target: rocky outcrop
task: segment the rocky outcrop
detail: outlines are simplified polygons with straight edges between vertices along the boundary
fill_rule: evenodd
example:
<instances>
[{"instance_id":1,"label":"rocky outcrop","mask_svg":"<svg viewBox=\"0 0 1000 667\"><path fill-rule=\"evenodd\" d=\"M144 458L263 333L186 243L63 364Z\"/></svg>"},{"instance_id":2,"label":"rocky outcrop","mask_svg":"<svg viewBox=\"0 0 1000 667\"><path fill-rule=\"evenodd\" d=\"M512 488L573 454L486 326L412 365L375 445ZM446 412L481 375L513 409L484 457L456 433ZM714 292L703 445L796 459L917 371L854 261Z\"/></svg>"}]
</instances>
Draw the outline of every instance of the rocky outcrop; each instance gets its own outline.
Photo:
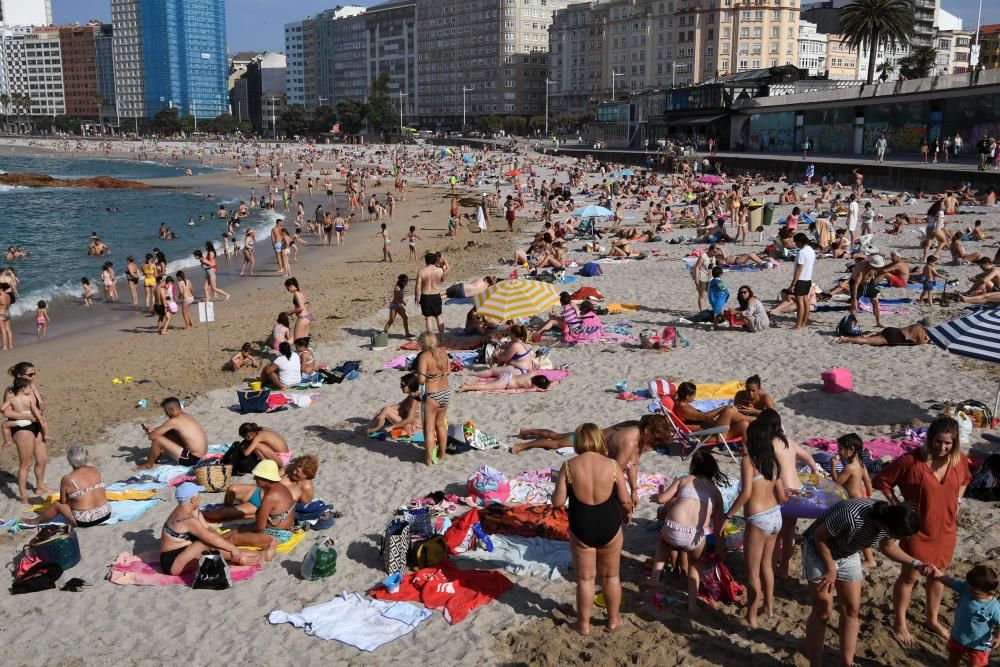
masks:
<instances>
[{"instance_id":1,"label":"rocky outcrop","mask_svg":"<svg viewBox=\"0 0 1000 667\"><path fill-rule=\"evenodd\" d=\"M0 184L23 187L62 187L104 189L120 189L143 190L153 189L153 187L142 182L105 177L96 177L73 179L57 179L45 174L25 172L23 173L10 173L0 174Z\"/></svg>"}]
</instances>

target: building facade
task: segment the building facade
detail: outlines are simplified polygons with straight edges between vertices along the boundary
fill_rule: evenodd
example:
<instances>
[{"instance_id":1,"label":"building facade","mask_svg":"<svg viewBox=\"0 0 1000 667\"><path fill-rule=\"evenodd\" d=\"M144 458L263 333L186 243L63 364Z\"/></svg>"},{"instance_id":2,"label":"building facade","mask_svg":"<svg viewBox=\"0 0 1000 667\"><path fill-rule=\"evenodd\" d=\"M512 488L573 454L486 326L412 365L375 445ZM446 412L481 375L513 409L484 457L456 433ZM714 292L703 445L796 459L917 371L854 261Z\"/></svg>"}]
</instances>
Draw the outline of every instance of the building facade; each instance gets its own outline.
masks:
<instances>
[{"instance_id":1,"label":"building facade","mask_svg":"<svg viewBox=\"0 0 1000 667\"><path fill-rule=\"evenodd\" d=\"M827 58L828 44L828 35L824 33L818 33L816 24L800 20L798 28L798 57L797 66L801 69L806 70L810 76L821 76L826 72L828 64Z\"/></svg>"},{"instance_id":2,"label":"building facade","mask_svg":"<svg viewBox=\"0 0 1000 667\"><path fill-rule=\"evenodd\" d=\"M91 22L85 25L61 26L59 30L62 54L63 79L66 102L66 114L79 120L102 120L115 117L113 62L110 51L112 30L111 25Z\"/></svg>"},{"instance_id":3,"label":"building facade","mask_svg":"<svg viewBox=\"0 0 1000 667\"><path fill-rule=\"evenodd\" d=\"M257 133L273 136L277 119L285 108L286 72L286 59L284 54L267 52L256 58L248 64L245 77L249 119Z\"/></svg>"},{"instance_id":4,"label":"building facade","mask_svg":"<svg viewBox=\"0 0 1000 667\"><path fill-rule=\"evenodd\" d=\"M305 105L304 84L303 39L302 40L303 21L289 23L284 25L285 37L286 73L286 100L289 105L294 104Z\"/></svg>"},{"instance_id":5,"label":"building facade","mask_svg":"<svg viewBox=\"0 0 1000 667\"><path fill-rule=\"evenodd\" d=\"M978 62L985 68L989 69L996 68L1000 68L1000 24L988 24L980 27L979 38L979 55Z\"/></svg>"},{"instance_id":6,"label":"building facade","mask_svg":"<svg viewBox=\"0 0 1000 667\"><path fill-rule=\"evenodd\" d=\"M0 24L23 26L47 26L52 24L51 0L0 0Z\"/></svg>"},{"instance_id":7,"label":"building facade","mask_svg":"<svg viewBox=\"0 0 1000 667\"><path fill-rule=\"evenodd\" d=\"M384 75L388 78L388 92L394 106L399 109L404 122L415 122L420 108L421 92L417 67L417 4L412 0L393 0L370 8L364 15L366 55L369 85Z\"/></svg>"},{"instance_id":8,"label":"building facade","mask_svg":"<svg viewBox=\"0 0 1000 667\"><path fill-rule=\"evenodd\" d=\"M15 115L53 116L66 114L66 100L63 79L63 64L59 29L51 27L5 28L0 33L2 42L4 78L6 82L5 91L10 96L26 96L30 103L13 106L10 111Z\"/></svg>"},{"instance_id":9,"label":"building facade","mask_svg":"<svg viewBox=\"0 0 1000 667\"><path fill-rule=\"evenodd\" d=\"M312 17L285 25L286 81L287 103L302 105L308 115L312 115L318 106L332 106L349 99L364 100L368 89L365 7L349 5L324 11Z\"/></svg>"},{"instance_id":10,"label":"building facade","mask_svg":"<svg viewBox=\"0 0 1000 667\"><path fill-rule=\"evenodd\" d=\"M151 118L162 109L176 107L181 115L191 115L201 118L211 118L228 111L225 9L225 0L111 0L115 72L121 116L131 118Z\"/></svg>"},{"instance_id":11,"label":"building facade","mask_svg":"<svg viewBox=\"0 0 1000 667\"><path fill-rule=\"evenodd\" d=\"M827 54L826 63L828 78L832 80L838 80L851 81L858 80L866 76L866 71L859 71L860 60L857 48L848 44L844 36L837 34L827 34Z\"/></svg>"},{"instance_id":12,"label":"building facade","mask_svg":"<svg viewBox=\"0 0 1000 667\"><path fill-rule=\"evenodd\" d=\"M966 73L970 70L971 45L976 33L962 30L940 30L935 33L934 46L937 52L934 73L938 75Z\"/></svg>"}]
</instances>

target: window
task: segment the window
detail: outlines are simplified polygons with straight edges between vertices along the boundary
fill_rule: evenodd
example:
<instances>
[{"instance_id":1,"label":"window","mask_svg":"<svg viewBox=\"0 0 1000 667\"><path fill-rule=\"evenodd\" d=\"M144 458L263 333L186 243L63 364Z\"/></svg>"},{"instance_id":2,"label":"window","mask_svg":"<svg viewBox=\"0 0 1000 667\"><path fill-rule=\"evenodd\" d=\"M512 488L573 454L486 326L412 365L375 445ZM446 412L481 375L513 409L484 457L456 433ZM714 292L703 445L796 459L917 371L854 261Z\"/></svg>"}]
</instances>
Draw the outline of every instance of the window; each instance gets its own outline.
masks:
<instances>
[{"instance_id":1,"label":"window","mask_svg":"<svg viewBox=\"0 0 1000 667\"><path fill-rule=\"evenodd\" d=\"M739 69L743 70L747 69L748 65L748 61L746 60L740 60L739 59L738 64Z\"/></svg>"},{"instance_id":2,"label":"window","mask_svg":"<svg viewBox=\"0 0 1000 667\"><path fill-rule=\"evenodd\" d=\"M779 21L781 18L781 11L779 10L774 10L772 13L772 20Z\"/></svg>"},{"instance_id":3,"label":"window","mask_svg":"<svg viewBox=\"0 0 1000 667\"><path fill-rule=\"evenodd\" d=\"M756 10L754 13L754 19L757 21L762 21L764 18L764 11L762 10Z\"/></svg>"},{"instance_id":4,"label":"window","mask_svg":"<svg viewBox=\"0 0 1000 667\"><path fill-rule=\"evenodd\" d=\"M774 26L776 27L772 27L771 32L771 38L774 39L778 39L779 37L779 27Z\"/></svg>"},{"instance_id":5,"label":"window","mask_svg":"<svg viewBox=\"0 0 1000 667\"><path fill-rule=\"evenodd\" d=\"M743 38L748 38L750 34L750 30L749 27L742 27L740 30L740 37Z\"/></svg>"},{"instance_id":6,"label":"window","mask_svg":"<svg viewBox=\"0 0 1000 667\"><path fill-rule=\"evenodd\" d=\"M761 39L762 35L762 28L760 27L755 27L754 30L754 38L757 39Z\"/></svg>"},{"instance_id":7,"label":"window","mask_svg":"<svg viewBox=\"0 0 1000 667\"><path fill-rule=\"evenodd\" d=\"M740 14L740 17L742 21L749 21L750 19L750 11L748 10L742 10Z\"/></svg>"},{"instance_id":8,"label":"window","mask_svg":"<svg viewBox=\"0 0 1000 667\"><path fill-rule=\"evenodd\" d=\"M731 22L732 20L732 12L730 11L724 11L723 14L722 21L725 22Z\"/></svg>"}]
</instances>

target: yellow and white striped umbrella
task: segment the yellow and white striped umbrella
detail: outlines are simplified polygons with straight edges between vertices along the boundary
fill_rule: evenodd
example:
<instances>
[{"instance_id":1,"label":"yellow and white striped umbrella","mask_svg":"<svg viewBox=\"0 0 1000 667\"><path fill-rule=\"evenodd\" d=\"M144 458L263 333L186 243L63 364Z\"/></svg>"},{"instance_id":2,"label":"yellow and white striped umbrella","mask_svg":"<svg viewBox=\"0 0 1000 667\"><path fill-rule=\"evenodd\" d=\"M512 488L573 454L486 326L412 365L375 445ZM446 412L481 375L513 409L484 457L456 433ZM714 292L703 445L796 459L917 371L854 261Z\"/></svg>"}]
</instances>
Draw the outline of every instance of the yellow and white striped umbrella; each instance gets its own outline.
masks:
<instances>
[{"instance_id":1,"label":"yellow and white striped umbrella","mask_svg":"<svg viewBox=\"0 0 1000 667\"><path fill-rule=\"evenodd\" d=\"M530 317L546 311L559 304L559 296L553 284L534 280L522 279L509 279L496 283L474 297L474 304L479 314L493 320L503 322L514 319Z\"/></svg>"}]
</instances>

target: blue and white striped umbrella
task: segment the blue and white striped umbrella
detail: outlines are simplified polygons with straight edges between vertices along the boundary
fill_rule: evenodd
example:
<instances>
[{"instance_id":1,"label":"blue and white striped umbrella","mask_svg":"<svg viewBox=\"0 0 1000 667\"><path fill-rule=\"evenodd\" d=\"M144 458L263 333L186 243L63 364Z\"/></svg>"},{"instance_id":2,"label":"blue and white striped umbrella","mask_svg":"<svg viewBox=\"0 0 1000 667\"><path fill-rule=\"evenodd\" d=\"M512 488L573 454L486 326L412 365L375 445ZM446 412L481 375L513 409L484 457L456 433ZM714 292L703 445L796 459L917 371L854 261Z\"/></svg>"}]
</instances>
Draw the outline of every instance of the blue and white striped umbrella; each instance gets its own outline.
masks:
<instances>
[{"instance_id":1,"label":"blue and white striped umbrella","mask_svg":"<svg viewBox=\"0 0 1000 667\"><path fill-rule=\"evenodd\" d=\"M815 175L815 165L811 163L806 167L805 174L808 179L812 179Z\"/></svg>"},{"instance_id":2,"label":"blue and white striped umbrella","mask_svg":"<svg viewBox=\"0 0 1000 667\"><path fill-rule=\"evenodd\" d=\"M928 336L937 345L950 353L994 363L1000 363L1000 309L992 308L975 312L946 322L928 329Z\"/></svg>"}]
</instances>

